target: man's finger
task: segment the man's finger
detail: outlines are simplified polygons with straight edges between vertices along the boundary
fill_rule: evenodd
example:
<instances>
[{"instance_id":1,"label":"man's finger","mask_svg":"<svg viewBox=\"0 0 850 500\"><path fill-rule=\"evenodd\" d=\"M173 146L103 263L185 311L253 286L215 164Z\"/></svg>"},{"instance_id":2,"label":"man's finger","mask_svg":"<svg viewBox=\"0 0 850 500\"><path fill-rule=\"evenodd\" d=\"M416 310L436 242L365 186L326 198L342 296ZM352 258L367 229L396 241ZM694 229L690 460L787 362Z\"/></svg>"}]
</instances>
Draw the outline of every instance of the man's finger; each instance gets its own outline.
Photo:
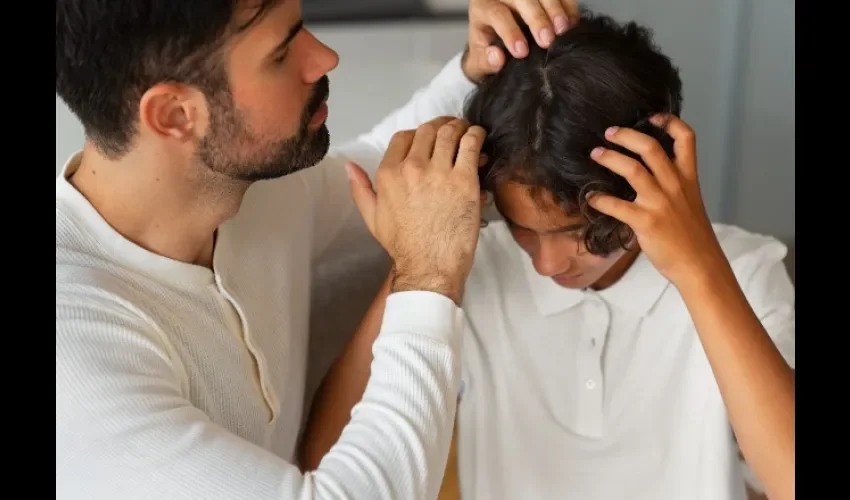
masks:
<instances>
[{"instance_id":1,"label":"man's finger","mask_svg":"<svg viewBox=\"0 0 850 500\"><path fill-rule=\"evenodd\" d=\"M378 169L392 169L399 168L402 163L407 156L413 141L415 135L413 130L403 130L395 133L392 137L388 145Z\"/></svg>"},{"instance_id":2,"label":"man's finger","mask_svg":"<svg viewBox=\"0 0 850 500\"><path fill-rule=\"evenodd\" d=\"M489 27L483 27L478 27L476 31L484 38L471 40L474 44L483 45L490 43L485 34L486 28L491 28L515 58L524 58L528 53L528 40L526 40L511 10L508 6L501 4L495 4L481 17L488 21ZM489 52L495 49L497 53L501 57L499 63L504 64L504 54L500 54L501 51L495 47L488 47L487 51L489 56Z\"/></svg>"},{"instance_id":3,"label":"man's finger","mask_svg":"<svg viewBox=\"0 0 850 500\"><path fill-rule=\"evenodd\" d=\"M433 165L451 169L455 163L455 156L458 150L458 144L465 132L469 129L470 125L467 121L460 119L455 119L450 122L445 124L438 129L432 160Z\"/></svg>"},{"instance_id":4,"label":"man's finger","mask_svg":"<svg viewBox=\"0 0 850 500\"><path fill-rule=\"evenodd\" d=\"M541 47L548 48L554 39L554 27L548 16L538 0L515 0L514 3L517 11L525 22L529 27L535 38L537 44Z\"/></svg>"},{"instance_id":5,"label":"man's finger","mask_svg":"<svg viewBox=\"0 0 850 500\"><path fill-rule=\"evenodd\" d=\"M568 17L567 13L563 5L561 0L539 0L544 10L548 16L554 28L556 34L561 34L567 30L569 26Z\"/></svg>"},{"instance_id":6,"label":"man's finger","mask_svg":"<svg viewBox=\"0 0 850 500\"><path fill-rule=\"evenodd\" d=\"M577 25L579 21L580 17L580 12L578 2L577 0L560 0L567 14L569 22L570 27Z\"/></svg>"},{"instance_id":7,"label":"man's finger","mask_svg":"<svg viewBox=\"0 0 850 500\"><path fill-rule=\"evenodd\" d=\"M654 125L662 127L674 139L674 148L675 162L681 172L686 178L695 179L697 174L696 139L694 130L689 125L679 118L671 114L662 114L653 116L650 120Z\"/></svg>"},{"instance_id":8,"label":"man's finger","mask_svg":"<svg viewBox=\"0 0 850 500\"><path fill-rule=\"evenodd\" d=\"M350 181L350 186L353 199L367 227L372 235L376 237L375 230L375 214L377 199L370 180L368 176L359 166L352 162L346 162L345 169Z\"/></svg>"},{"instance_id":9,"label":"man's finger","mask_svg":"<svg viewBox=\"0 0 850 500\"><path fill-rule=\"evenodd\" d=\"M639 155L658 181L659 185L668 193L676 191L681 185L680 177L671 159L657 140L634 129L622 127L611 127L605 131L606 140L621 146ZM638 186L633 186L637 190Z\"/></svg>"},{"instance_id":10,"label":"man's finger","mask_svg":"<svg viewBox=\"0 0 850 500\"><path fill-rule=\"evenodd\" d=\"M417 159L419 164L424 166L430 161L437 135L437 133L441 126L455 119L456 118L445 116L434 119L419 126L414 133L414 137L410 148L407 157Z\"/></svg>"},{"instance_id":11,"label":"man's finger","mask_svg":"<svg viewBox=\"0 0 850 500\"><path fill-rule=\"evenodd\" d=\"M481 151L486 135L485 130L479 126L471 126L466 131L461 138L459 143L457 157L455 164L455 170L463 171L467 175L473 176L477 179L480 162Z\"/></svg>"},{"instance_id":12,"label":"man's finger","mask_svg":"<svg viewBox=\"0 0 850 500\"><path fill-rule=\"evenodd\" d=\"M633 203L611 195L596 193L590 193L587 197L588 204L597 211L614 218L624 223L635 230L635 224L639 223L641 213L639 208Z\"/></svg>"},{"instance_id":13,"label":"man's finger","mask_svg":"<svg viewBox=\"0 0 850 500\"><path fill-rule=\"evenodd\" d=\"M501 48L492 45L485 48L476 50L468 57L475 57L477 60L476 67L481 68L486 68L488 74L492 74L498 72L503 66L505 62L505 55Z\"/></svg>"}]
</instances>

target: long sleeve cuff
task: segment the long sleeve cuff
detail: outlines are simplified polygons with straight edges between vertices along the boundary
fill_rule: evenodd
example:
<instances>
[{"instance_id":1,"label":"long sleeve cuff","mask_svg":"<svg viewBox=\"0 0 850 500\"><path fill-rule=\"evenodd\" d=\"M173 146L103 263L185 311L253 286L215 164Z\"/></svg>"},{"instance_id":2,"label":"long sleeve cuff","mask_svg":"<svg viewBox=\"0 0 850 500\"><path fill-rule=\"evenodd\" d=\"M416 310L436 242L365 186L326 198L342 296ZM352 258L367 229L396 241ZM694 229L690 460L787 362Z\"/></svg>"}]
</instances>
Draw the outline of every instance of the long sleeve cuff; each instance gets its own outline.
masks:
<instances>
[{"instance_id":1,"label":"long sleeve cuff","mask_svg":"<svg viewBox=\"0 0 850 500\"><path fill-rule=\"evenodd\" d=\"M454 347L459 345L463 322L463 311L452 300L445 296L434 292L420 291L406 291L391 294L387 297L380 335L390 335L398 333L404 333L424 335Z\"/></svg>"}]
</instances>

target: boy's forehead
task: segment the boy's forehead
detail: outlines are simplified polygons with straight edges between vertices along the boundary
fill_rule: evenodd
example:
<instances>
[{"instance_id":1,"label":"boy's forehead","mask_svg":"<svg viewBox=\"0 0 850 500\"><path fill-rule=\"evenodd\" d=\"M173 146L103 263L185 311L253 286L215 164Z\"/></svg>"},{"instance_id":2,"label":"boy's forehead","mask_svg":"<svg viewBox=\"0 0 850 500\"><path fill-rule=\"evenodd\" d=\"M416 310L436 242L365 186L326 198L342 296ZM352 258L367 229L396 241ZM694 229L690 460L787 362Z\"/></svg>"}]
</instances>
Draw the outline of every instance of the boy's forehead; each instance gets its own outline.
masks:
<instances>
[{"instance_id":1,"label":"boy's forehead","mask_svg":"<svg viewBox=\"0 0 850 500\"><path fill-rule=\"evenodd\" d=\"M516 183L505 183L495 188L494 199L496 207L503 217L516 225L540 232L563 231L576 229L584 225L584 220L579 214L569 214L563 205L559 203L551 192L541 188L536 188Z\"/></svg>"}]
</instances>

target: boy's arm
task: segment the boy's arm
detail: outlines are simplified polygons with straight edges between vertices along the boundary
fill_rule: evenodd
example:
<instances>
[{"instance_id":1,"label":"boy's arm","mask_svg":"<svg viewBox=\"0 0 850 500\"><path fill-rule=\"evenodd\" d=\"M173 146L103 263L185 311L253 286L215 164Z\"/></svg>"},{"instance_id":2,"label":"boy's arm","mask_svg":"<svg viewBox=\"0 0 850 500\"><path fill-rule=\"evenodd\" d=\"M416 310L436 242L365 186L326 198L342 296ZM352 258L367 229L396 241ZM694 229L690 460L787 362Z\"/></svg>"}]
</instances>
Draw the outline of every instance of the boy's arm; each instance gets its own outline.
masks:
<instances>
[{"instance_id":1,"label":"boy's arm","mask_svg":"<svg viewBox=\"0 0 850 500\"><path fill-rule=\"evenodd\" d=\"M353 408L362 397L371 373L372 347L381 327L386 300L390 290L392 275L392 270L369 308L363 320L338 359L334 363L324 378L315 395L300 446L300 462L302 469L309 471L317 469L321 460L339 438L342 431L350 419L350 412L340 410Z\"/></svg>"},{"instance_id":2,"label":"boy's arm","mask_svg":"<svg viewBox=\"0 0 850 500\"><path fill-rule=\"evenodd\" d=\"M339 410L354 407L362 395L370 375L370 367L372 356L371 347L379 331L386 299L392 279L391 273L384 283L354 335L340 356L331 368L317 391L300 447L300 463L303 470L307 471L316 469L324 456L338 439L350 416L350 412ZM457 456L457 419L455 423L444 477L437 500L460 500Z\"/></svg>"},{"instance_id":3,"label":"boy's arm","mask_svg":"<svg viewBox=\"0 0 850 500\"><path fill-rule=\"evenodd\" d=\"M459 479L459 475L457 457L457 418L453 431L449 454L446 468L442 484L438 495L437 500L460 500Z\"/></svg>"}]
</instances>

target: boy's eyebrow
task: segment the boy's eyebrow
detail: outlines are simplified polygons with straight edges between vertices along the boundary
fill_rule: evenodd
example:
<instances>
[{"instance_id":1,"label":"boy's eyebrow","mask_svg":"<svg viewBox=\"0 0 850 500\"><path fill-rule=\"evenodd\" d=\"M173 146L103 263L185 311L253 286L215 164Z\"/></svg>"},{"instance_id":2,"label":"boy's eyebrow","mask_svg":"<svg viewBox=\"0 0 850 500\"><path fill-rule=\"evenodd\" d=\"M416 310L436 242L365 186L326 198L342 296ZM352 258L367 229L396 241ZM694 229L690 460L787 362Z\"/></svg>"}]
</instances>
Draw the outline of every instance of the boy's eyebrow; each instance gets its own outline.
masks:
<instances>
[{"instance_id":1,"label":"boy's eyebrow","mask_svg":"<svg viewBox=\"0 0 850 500\"><path fill-rule=\"evenodd\" d=\"M584 229L585 225L582 223L574 223L541 231L521 225L504 215L502 216L508 224L527 230L541 234L550 234L566 232L575 232Z\"/></svg>"}]
</instances>

